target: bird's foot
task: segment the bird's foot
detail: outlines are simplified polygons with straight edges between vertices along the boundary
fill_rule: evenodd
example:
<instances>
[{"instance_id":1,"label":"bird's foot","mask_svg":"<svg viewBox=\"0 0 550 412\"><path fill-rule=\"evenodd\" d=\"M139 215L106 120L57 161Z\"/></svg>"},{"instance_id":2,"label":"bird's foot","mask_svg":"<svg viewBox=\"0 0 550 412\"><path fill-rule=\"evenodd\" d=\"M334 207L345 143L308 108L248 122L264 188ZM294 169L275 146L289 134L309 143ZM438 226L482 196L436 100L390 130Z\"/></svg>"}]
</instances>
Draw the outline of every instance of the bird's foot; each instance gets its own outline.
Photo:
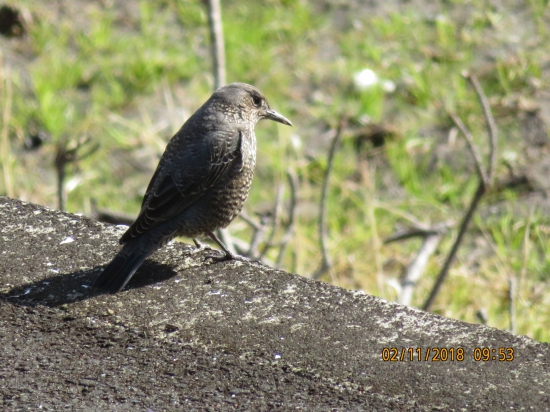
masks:
<instances>
[{"instance_id":1,"label":"bird's foot","mask_svg":"<svg viewBox=\"0 0 550 412\"><path fill-rule=\"evenodd\" d=\"M225 246L221 256L211 255L207 257L211 259L216 262L220 262L232 260L243 260L244 258L231 252L226 248ZM210 250L216 252L210 245L202 243L197 239L193 237L193 241L196 247L196 248L191 251L191 254L196 254L206 250Z\"/></svg>"},{"instance_id":2,"label":"bird's foot","mask_svg":"<svg viewBox=\"0 0 550 412\"><path fill-rule=\"evenodd\" d=\"M241 260L243 259L239 256L231 252L218 238L213 231L207 234L222 248L223 252L223 256L211 256L212 259L216 262L221 262L231 260Z\"/></svg>"},{"instance_id":3,"label":"bird's foot","mask_svg":"<svg viewBox=\"0 0 550 412\"><path fill-rule=\"evenodd\" d=\"M224 251L222 256L210 256L210 257L213 261L217 263L227 261L232 261L230 260L243 262L245 261L249 261L249 259L243 256L237 255L230 252Z\"/></svg>"},{"instance_id":4,"label":"bird's foot","mask_svg":"<svg viewBox=\"0 0 550 412\"><path fill-rule=\"evenodd\" d=\"M210 256L211 259L215 262L220 262L232 260L238 260L239 256L236 255L228 251L224 251L222 255L220 256Z\"/></svg>"}]
</instances>

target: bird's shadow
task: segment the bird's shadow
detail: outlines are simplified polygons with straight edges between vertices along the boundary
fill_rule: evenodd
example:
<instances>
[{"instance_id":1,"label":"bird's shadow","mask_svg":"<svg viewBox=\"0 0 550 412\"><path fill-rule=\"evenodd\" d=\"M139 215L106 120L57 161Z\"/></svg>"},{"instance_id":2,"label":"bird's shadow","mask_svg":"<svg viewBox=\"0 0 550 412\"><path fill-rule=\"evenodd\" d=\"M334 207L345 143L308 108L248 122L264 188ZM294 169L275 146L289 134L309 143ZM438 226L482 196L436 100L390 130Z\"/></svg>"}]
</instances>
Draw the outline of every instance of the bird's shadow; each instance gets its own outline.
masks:
<instances>
[{"instance_id":1,"label":"bird's shadow","mask_svg":"<svg viewBox=\"0 0 550 412\"><path fill-rule=\"evenodd\" d=\"M15 287L8 291L0 294L0 300L23 306L42 306L55 307L92 298L96 296L108 293L93 287L93 283L104 266L97 266L92 269L72 272L53 276ZM146 260L126 286L125 290L138 288L164 281L177 275L172 265L161 264L151 260Z\"/></svg>"}]
</instances>

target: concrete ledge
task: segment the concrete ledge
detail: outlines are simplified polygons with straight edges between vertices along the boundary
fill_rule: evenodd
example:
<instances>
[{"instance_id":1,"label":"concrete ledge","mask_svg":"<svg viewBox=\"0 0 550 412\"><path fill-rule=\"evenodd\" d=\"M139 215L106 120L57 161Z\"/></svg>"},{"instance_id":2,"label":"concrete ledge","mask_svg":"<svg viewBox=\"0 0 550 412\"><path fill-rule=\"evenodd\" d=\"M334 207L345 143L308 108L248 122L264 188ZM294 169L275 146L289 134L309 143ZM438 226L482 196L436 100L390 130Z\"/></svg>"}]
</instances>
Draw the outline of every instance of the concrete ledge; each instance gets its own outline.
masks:
<instances>
[{"instance_id":1,"label":"concrete ledge","mask_svg":"<svg viewBox=\"0 0 550 412\"><path fill-rule=\"evenodd\" d=\"M317 410L321 411L478 410L550 410L550 345L495 329L452 320L270 268L255 262L212 263L204 253L192 255L188 246L175 242L158 252L142 266L126 290L114 296L101 294L89 288L99 268L111 259L118 249L117 240L124 229L0 196L0 338L2 342L0 372L0 404L3 410L198 410ZM428 361L383 361L383 348L404 348L420 349L424 360L428 348L444 348L463 351L464 360L433 361L433 349ZM474 361L474 348L496 349L513 348L513 361Z\"/></svg>"}]
</instances>

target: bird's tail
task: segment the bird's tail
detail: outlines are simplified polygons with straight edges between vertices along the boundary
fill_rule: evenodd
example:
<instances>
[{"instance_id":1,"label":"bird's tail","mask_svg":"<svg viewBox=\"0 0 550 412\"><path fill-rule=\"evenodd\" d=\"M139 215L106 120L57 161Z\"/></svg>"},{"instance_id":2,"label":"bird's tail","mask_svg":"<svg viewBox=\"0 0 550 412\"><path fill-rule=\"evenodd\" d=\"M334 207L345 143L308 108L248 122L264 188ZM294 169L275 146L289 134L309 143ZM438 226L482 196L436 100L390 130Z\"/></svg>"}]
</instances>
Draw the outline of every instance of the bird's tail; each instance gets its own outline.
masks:
<instances>
[{"instance_id":1,"label":"bird's tail","mask_svg":"<svg viewBox=\"0 0 550 412\"><path fill-rule=\"evenodd\" d=\"M94 284L94 287L105 290L113 294L121 290L128 282L147 257L156 249L153 245L147 245L146 247L138 241L126 243L123 248L97 278Z\"/></svg>"}]
</instances>

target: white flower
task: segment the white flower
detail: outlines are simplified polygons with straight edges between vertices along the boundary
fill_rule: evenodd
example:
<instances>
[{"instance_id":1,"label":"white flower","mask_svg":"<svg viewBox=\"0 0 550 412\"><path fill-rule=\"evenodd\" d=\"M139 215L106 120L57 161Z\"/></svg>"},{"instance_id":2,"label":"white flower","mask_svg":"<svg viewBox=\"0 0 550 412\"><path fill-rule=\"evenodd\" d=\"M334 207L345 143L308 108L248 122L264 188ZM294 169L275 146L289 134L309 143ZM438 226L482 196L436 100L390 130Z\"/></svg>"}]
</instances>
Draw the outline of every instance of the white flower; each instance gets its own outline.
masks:
<instances>
[{"instance_id":1,"label":"white flower","mask_svg":"<svg viewBox=\"0 0 550 412\"><path fill-rule=\"evenodd\" d=\"M355 86L359 89L362 90L369 88L373 86L379 82L378 76L372 70L368 69L363 69L363 70L355 74L354 79Z\"/></svg>"}]
</instances>

